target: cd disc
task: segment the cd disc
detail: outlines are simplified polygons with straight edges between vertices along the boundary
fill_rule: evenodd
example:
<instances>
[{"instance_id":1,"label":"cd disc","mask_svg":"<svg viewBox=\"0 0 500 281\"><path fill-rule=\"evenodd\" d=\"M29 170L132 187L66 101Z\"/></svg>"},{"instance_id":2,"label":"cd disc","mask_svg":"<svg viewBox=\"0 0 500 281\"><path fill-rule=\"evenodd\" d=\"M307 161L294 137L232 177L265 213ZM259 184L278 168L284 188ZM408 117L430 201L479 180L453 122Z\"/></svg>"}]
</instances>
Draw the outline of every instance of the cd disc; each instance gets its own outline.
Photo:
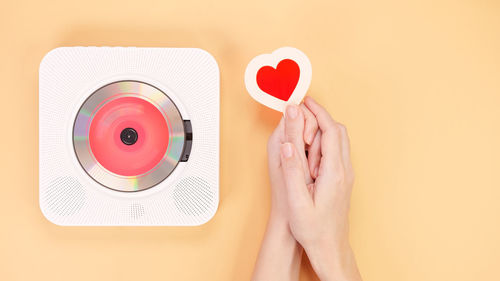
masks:
<instances>
[{"instance_id":1,"label":"cd disc","mask_svg":"<svg viewBox=\"0 0 500 281\"><path fill-rule=\"evenodd\" d=\"M176 106L166 94L157 88L145 83L137 81L119 81L107 85L94 92L83 104L79 110L76 117L73 130L73 142L76 155L83 169L96 181L104 186L114 190L123 191L139 191L147 189L163 181L175 168L180 160L185 144L185 137L183 120Z\"/></svg>"}]
</instances>

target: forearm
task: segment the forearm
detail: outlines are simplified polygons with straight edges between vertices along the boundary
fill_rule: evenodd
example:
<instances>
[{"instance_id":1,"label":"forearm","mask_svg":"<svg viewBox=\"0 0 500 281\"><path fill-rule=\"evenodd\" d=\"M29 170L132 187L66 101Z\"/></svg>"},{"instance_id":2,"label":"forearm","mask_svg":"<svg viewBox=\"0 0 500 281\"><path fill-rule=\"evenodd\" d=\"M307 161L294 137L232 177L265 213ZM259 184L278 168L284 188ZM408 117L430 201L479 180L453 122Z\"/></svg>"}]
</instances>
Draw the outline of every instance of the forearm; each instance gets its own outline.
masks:
<instances>
[{"instance_id":1,"label":"forearm","mask_svg":"<svg viewBox=\"0 0 500 281\"><path fill-rule=\"evenodd\" d=\"M289 229L288 222L285 220L276 216L271 215L262 244L256 264L252 280L256 281L263 280L298 280L302 253L302 249L293 237Z\"/></svg>"}]
</instances>

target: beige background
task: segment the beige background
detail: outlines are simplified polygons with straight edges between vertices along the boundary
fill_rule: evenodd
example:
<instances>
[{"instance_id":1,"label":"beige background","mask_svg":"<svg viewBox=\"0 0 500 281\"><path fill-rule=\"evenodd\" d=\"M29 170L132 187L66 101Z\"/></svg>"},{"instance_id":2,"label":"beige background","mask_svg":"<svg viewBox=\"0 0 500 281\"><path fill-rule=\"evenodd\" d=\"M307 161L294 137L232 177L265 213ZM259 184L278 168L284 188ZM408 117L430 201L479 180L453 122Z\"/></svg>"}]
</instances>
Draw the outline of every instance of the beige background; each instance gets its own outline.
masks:
<instances>
[{"instance_id":1,"label":"beige background","mask_svg":"<svg viewBox=\"0 0 500 281\"><path fill-rule=\"evenodd\" d=\"M335 118L347 125L350 133L357 180L352 200L352 244L365 280L500 280L500 32L500 3L496 1L302 1L104 1L2 1L0 9L1 146L0 247L0 280L246 280L250 277L266 223L270 203L265 158L265 142L280 116L258 105L246 93L243 80L245 66L253 56L288 45L301 49L310 57L313 67L313 78L309 94L325 105ZM221 204L215 218L204 226L191 228L151 227L58 227L48 222L38 209L38 108L38 65L44 54L56 46L120 46L199 47L212 52L221 70ZM311 280L311 270L306 265L303 280Z\"/></svg>"}]
</instances>

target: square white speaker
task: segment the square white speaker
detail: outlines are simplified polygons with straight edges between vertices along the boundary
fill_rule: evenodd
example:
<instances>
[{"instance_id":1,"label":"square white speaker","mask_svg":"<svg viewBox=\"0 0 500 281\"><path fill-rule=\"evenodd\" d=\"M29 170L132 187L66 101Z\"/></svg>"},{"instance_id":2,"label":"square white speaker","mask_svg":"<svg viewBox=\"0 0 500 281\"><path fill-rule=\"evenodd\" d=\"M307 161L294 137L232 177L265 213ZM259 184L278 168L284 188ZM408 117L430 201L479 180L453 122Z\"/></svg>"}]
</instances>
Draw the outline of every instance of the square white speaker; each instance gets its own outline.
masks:
<instances>
[{"instance_id":1,"label":"square white speaker","mask_svg":"<svg viewBox=\"0 0 500 281\"><path fill-rule=\"evenodd\" d=\"M79 47L62 47L50 51L42 60L39 71L39 201L42 212L49 221L59 225L138 225L179 226L200 225L210 220L216 212L219 201L219 125L220 87L219 68L214 58L204 50L192 48Z\"/></svg>"}]
</instances>

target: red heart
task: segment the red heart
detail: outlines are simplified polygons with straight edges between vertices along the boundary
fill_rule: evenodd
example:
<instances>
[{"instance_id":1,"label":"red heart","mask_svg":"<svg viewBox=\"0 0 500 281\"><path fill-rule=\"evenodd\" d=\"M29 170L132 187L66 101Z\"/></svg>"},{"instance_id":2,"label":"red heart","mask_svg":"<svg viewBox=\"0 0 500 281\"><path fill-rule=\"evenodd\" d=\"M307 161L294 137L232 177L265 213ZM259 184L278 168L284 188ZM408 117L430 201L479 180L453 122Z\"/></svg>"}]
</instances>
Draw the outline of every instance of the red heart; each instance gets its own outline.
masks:
<instances>
[{"instance_id":1,"label":"red heart","mask_svg":"<svg viewBox=\"0 0 500 281\"><path fill-rule=\"evenodd\" d=\"M276 69L270 66L265 66L259 69L257 73L257 83L260 89L270 95L284 101L288 101L294 90L299 80L300 74L300 69L297 63L290 59L284 59L278 63Z\"/></svg>"}]
</instances>

